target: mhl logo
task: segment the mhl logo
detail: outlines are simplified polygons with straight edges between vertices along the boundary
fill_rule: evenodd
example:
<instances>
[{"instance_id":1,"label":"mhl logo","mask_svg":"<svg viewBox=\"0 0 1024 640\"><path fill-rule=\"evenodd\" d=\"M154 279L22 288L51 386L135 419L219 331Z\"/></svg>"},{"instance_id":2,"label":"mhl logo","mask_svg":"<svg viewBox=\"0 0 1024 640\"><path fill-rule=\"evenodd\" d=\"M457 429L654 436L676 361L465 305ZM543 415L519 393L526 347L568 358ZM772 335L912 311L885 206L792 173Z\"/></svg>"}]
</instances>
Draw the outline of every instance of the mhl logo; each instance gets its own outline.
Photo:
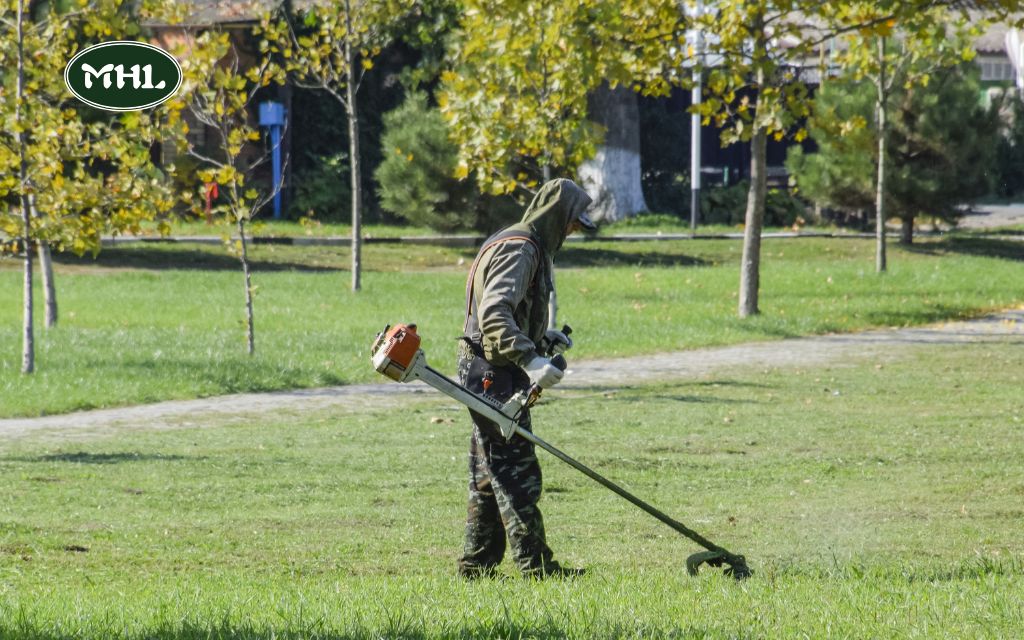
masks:
<instances>
[{"instance_id":1,"label":"mhl logo","mask_svg":"<svg viewBox=\"0 0 1024 640\"><path fill-rule=\"evenodd\" d=\"M140 110L158 105L174 95L182 82L182 72L176 60L164 50L146 43L129 41L115 41L95 45L76 54L68 64L64 73L65 81L70 91L83 102L97 108L112 111Z\"/></svg>"},{"instance_id":2,"label":"mhl logo","mask_svg":"<svg viewBox=\"0 0 1024 640\"><path fill-rule=\"evenodd\" d=\"M103 87L108 90L112 85L111 75L116 74L116 87L123 90L129 77L132 81L132 89L164 89L167 83L162 79L155 87L152 81L152 65L148 64L144 66L132 65L129 72L125 72L125 65L121 64L117 65L108 64L97 70L87 63L81 66L85 74L84 84L86 88L92 88L94 78L102 78ZM140 83L140 70L144 79Z\"/></svg>"}]
</instances>

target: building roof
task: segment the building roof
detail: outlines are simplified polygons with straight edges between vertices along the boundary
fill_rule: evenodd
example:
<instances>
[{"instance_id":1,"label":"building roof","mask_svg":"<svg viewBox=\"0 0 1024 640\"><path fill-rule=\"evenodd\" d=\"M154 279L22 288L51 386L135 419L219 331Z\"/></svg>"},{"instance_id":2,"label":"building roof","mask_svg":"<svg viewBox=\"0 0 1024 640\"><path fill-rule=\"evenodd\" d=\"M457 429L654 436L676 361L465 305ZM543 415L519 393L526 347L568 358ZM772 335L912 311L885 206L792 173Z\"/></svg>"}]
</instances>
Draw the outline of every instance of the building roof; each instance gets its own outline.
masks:
<instances>
[{"instance_id":1,"label":"building roof","mask_svg":"<svg viewBox=\"0 0 1024 640\"><path fill-rule=\"evenodd\" d=\"M182 3L188 5L190 9L184 19L173 26L206 27L216 25L240 25L258 22L263 15L273 11L282 4L282 0L187 0ZM293 9L302 10L314 5L314 0L293 0ZM167 23L155 21L147 24L147 26L171 26Z\"/></svg>"},{"instance_id":2,"label":"building roof","mask_svg":"<svg viewBox=\"0 0 1024 640\"><path fill-rule=\"evenodd\" d=\"M978 53L1006 53L1006 37L1011 28L1010 26L1004 23L990 24L985 32L975 40L974 45Z\"/></svg>"}]
</instances>

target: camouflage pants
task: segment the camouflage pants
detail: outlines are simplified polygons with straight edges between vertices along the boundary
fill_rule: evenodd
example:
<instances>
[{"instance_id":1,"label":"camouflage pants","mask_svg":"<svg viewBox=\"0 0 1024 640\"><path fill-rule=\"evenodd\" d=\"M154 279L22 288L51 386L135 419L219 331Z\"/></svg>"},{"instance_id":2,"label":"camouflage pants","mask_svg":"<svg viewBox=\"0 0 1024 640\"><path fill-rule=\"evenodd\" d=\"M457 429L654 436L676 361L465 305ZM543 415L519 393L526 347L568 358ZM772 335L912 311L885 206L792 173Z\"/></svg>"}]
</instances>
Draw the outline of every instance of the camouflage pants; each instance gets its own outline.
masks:
<instances>
[{"instance_id":1,"label":"camouflage pants","mask_svg":"<svg viewBox=\"0 0 1024 640\"><path fill-rule=\"evenodd\" d=\"M459 561L460 571L465 574L489 571L501 563L506 549L506 536L515 562L519 569L526 572L543 568L551 562L552 552L546 543L543 521L538 505L542 489L541 470L532 443L516 436L507 442L496 424L471 411L473 426L469 458L470 483L464 554ZM458 373L460 382L474 393L483 393L483 377L489 370L494 375L487 393L503 402L530 383L526 375L519 367L495 367L463 345L460 349ZM521 425L530 430L529 415Z\"/></svg>"}]
</instances>

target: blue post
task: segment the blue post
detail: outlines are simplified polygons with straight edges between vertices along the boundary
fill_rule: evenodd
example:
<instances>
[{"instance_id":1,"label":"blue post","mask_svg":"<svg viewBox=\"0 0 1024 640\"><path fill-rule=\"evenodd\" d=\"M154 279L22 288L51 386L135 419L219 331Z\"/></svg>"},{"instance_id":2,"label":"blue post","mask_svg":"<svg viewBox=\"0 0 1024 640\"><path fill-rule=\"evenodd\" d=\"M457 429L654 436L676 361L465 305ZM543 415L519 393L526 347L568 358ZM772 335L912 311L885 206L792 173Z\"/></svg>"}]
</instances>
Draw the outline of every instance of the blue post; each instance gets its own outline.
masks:
<instances>
[{"instance_id":1,"label":"blue post","mask_svg":"<svg viewBox=\"0 0 1024 640\"><path fill-rule=\"evenodd\" d=\"M268 128L271 142L272 175L273 185L274 219L281 219L281 132L285 122L285 110L283 104L270 101L259 104L259 124Z\"/></svg>"},{"instance_id":2,"label":"blue post","mask_svg":"<svg viewBox=\"0 0 1024 640\"><path fill-rule=\"evenodd\" d=\"M274 219L280 219L281 215L281 165L280 148L281 126L274 126L270 127L272 151L272 160L273 190Z\"/></svg>"}]
</instances>

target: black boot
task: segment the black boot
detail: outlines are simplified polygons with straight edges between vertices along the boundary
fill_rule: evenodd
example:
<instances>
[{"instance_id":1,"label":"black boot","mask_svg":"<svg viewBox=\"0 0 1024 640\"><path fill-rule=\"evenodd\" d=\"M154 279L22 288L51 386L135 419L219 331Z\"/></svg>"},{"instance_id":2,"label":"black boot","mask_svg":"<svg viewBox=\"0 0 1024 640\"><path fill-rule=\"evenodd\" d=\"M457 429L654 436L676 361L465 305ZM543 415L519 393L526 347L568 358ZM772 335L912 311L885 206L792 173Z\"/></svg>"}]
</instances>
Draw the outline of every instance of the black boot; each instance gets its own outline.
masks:
<instances>
[{"instance_id":1,"label":"black boot","mask_svg":"<svg viewBox=\"0 0 1024 640\"><path fill-rule=\"evenodd\" d=\"M497 567L493 565L483 565L466 563L461 561L458 564L458 576L466 580L491 579L498 577Z\"/></svg>"},{"instance_id":2,"label":"black boot","mask_svg":"<svg viewBox=\"0 0 1024 640\"><path fill-rule=\"evenodd\" d=\"M523 577L540 580L549 578L568 579L572 579L580 577L586 573L586 569L564 567L554 560L550 560L530 569L523 570Z\"/></svg>"}]
</instances>

